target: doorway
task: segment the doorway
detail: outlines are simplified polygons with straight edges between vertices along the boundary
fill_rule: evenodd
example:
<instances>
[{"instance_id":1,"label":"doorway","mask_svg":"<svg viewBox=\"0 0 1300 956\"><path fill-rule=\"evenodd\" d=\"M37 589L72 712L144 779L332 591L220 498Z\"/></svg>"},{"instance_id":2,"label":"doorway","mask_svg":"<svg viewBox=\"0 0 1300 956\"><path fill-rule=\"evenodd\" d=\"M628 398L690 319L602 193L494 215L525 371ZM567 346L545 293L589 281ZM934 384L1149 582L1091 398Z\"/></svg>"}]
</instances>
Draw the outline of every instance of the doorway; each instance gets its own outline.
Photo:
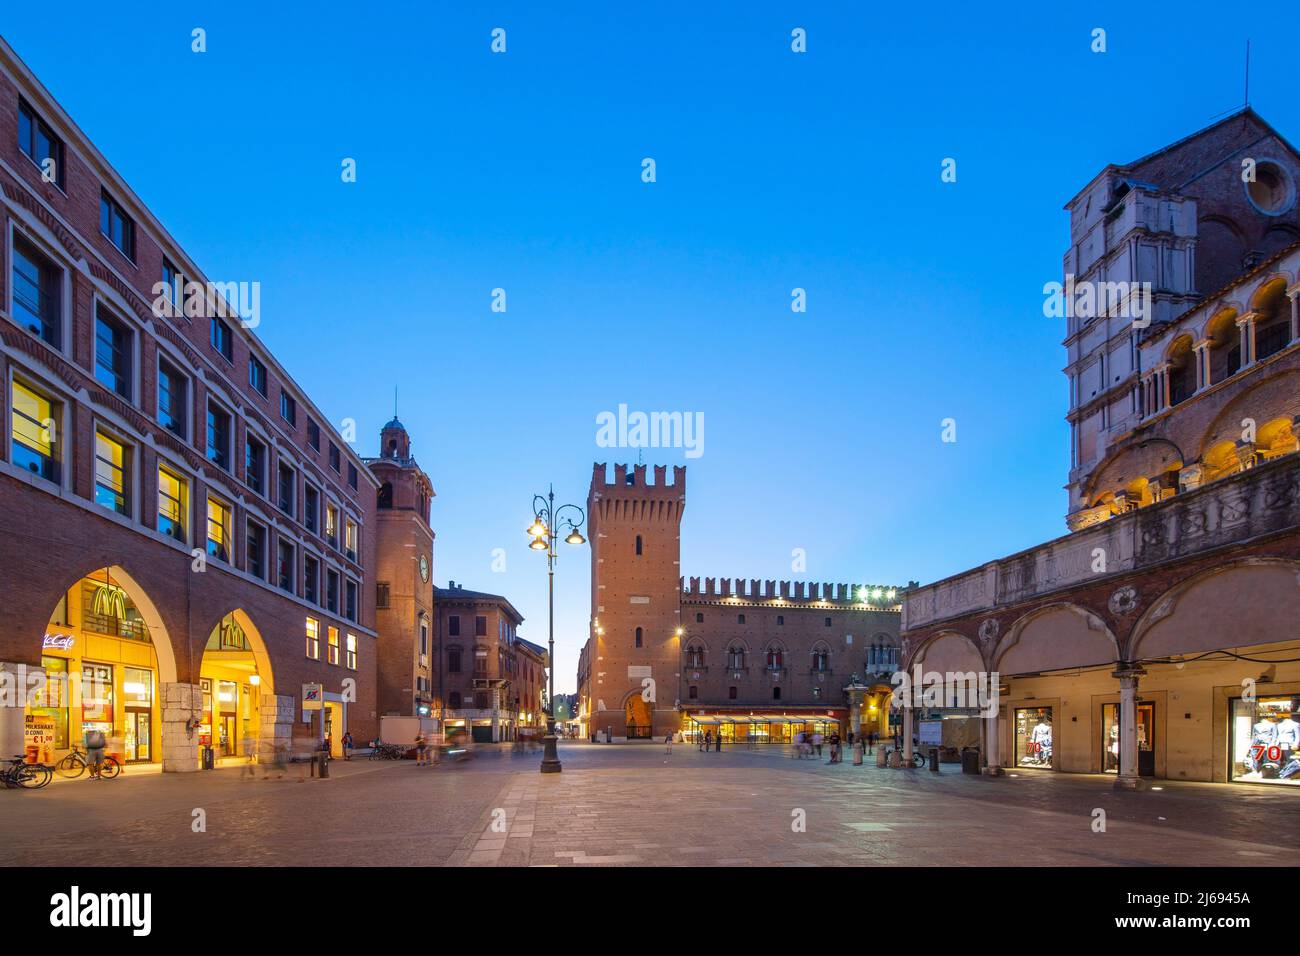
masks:
<instances>
[{"instance_id":1,"label":"doorway","mask_svg":"<svg viewBox=\"0 0 1300 956\"><path fill-rule=\"evenodd\" d=\"M125 759L128 763L143 762L150 762L152 758L151 735L151 709L128 709L125 713Z\"/></svg>"},{"instance_id":2,"label":"doorway","mask_svg":"<svg viewBox=\"0 0 1300 956\"><path fill-rule=\"evenodd\" d=\"M1137 702L1136 715L1138 776L1155 777L1155 702ZM1120 704L1109 703L1102 706L1102 772L1118 774L1120 765Z\"/></svg>"}]
</instances>

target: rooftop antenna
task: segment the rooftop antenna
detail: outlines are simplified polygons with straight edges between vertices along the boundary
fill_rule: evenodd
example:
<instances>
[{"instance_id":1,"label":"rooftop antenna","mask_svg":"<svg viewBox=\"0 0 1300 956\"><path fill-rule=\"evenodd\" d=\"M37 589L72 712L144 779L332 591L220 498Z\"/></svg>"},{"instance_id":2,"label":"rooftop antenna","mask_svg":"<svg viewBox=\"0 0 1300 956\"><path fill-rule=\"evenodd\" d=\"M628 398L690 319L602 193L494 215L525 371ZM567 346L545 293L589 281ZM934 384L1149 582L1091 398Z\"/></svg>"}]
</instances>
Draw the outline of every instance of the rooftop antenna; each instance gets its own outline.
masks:
<instances>
[{"instance_id":1,"label":"rooftop antenna","mask_svg":"<svg viewBox=\"0 0 1300 956\"><path fill-rule=\"evenodd\" d=\"M1250 41L1249 38L1246 42L1245 80L1245 105L1248 109L1250 103L1249 96L1250 59Z\"/></svg>"},{"instance_id":2,"label":"rooftop antenna","mask_svg":"<svg viewBox=\"0 0 1300 956\"><path fill-rule=\"evenodd\" d=\"M398 419L398 387L396 384L394 387L394 419Z\"/></svg>"}]
</instances>

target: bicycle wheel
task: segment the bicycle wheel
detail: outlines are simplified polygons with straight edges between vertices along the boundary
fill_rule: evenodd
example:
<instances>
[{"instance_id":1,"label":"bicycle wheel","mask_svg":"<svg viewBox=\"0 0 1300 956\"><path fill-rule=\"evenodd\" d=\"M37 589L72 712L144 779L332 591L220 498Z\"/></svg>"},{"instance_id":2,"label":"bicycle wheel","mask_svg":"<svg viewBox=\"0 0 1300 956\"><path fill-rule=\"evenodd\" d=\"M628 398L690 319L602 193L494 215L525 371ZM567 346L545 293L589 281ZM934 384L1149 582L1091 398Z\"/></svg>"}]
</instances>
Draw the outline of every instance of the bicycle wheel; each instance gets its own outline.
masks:
<instances>
[{"instance_id":1,"label":"bicycle wheel","mask_svg":"<svg viewBox=\"0 0 1300 956\"><path fill-rule=\"evenodd\" d=\"M78 778L85 772L86 764L79 754L73 751L56 763L55 768L60 775L67 778Z\"/></svg>"},{"instance_id":2,"label":"bicycle wheel","mask_svg":"<svg viewBox=\"0 0 1300 956\"><path fill-rule=\"evenodd\" d=\"M121 764L113 756L107 756L100 766L100 775L105 778L111 779L116 777L122 770Z\"/></svg>"},{"instance_id":3,"label":"bicycle wheel","mask_svg":"<svg viewBox=\"0 0 1300 956\"><path fill-rule=\"evenodd\" d=\"M40 789L47 785L52 778L53 772L50 767L40 764L23 764L15 773L15 777L20 786L26 789Z\"/></svg>"}]
</instances>

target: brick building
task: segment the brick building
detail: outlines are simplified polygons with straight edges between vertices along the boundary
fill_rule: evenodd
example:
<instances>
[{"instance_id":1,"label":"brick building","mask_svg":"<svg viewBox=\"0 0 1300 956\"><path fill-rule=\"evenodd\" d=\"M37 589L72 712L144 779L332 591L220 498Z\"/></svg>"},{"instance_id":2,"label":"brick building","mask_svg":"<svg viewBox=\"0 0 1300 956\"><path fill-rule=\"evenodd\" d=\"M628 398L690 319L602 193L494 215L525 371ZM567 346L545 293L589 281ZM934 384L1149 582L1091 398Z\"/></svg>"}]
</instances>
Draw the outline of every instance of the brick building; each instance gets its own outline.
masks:
<instances>
[{"instance_id":1,"label":"brick building","mask_svg":"<svg viewBox=\"0 0 1300 956\"><path fill-rule=\"evenodd\" d=\"M498 742L516 739L520 726L536 728L544 669L549 666L545 649L523 642L516 632L524 619L504 596L469 590L451 581L446 589L438 588L435 593L440 672L437 678L437 713L447 734L467 734L476 742Z\"/></svg>"},{"instance_id":2,"label":"brick building","mask_svg":"<svg viewBox=\"0 0 1300 956\"><path fill-rule=\"evenodd\" d=\"M664 466L655 466L653 483L647 481L646 466L615 465L611 482L605 464L595 464L587 507L592 559L592 633L580 655L578 671L579 722L583 733L616 739L662 737L670 731L721 733L724 740L782 741L804 728L889 731L885 699L892 689L886 675L896 669L899 619L895 588L806 583L681 577L680 529L685 507L685 467L675 467L669 484Z\"/></svg>"},{"instance_id":3,"label":"brick building","mask_svg":"<svg viewBox=\"0 0 1300 956\"><path fill-rule=\"evenodd\" d=\"M1295 201L1300 154L1248 108L1131 165L1109 166L1070 202L1071 242L1064 268L1082 283L1149 283L1154 306L1147 322L1124 317L1120 298L1102 315L1069 315L1066 331L1072 438L1068 525L1074 533L905 594L903 648L906 666L937 672L997 672L1002 690L999 710L981 719L985 765L995 774L1005 767L1115 773L1117 786L1137 787L1143 777L1300 784L1300 648L1293 629L1300 607L1300 464L1295 433L1300 414L1300 218Z\"/></svg>"},{"instance_id":4,"label":"brick building","mask_svg":"<svg viewBox=\"0 0 1300 956\"><path fill-rule=\"evenodd\" d=\"M8 694L0 711L0 744L8 755L32 746L44 758L56 757L90 728L102 729L123 758L177 770L198 769L202 744L231 757L331 734L336 746L346 727L361 740L376 729L373 582L376 479L225 299L230 287L211 287L199 268L7 45L0 39L0 392L8 438L0 449L0 576L4 581L5 624L0 630L0 668L10 681L46 682L29 702ZM301 687L321 684L324 710L303 712Z\"/></svg>"},{"instance_id":5,"label":"brick building","mask_svg":"<svg viewBox=\"0 0 1300 956\"><path fill-rule=\"evenodd\" d=\"M432 717L434 700L433 601L432 565L435 534L430 525L430 505L435 494L430 479L412 456L409 434L396 417L381 430L380 456L364 460L379 484L375 517L376 556L375 577L375 625L379 635L377 650L377 705L380 715Z\"/></svg>"}]
</instances>

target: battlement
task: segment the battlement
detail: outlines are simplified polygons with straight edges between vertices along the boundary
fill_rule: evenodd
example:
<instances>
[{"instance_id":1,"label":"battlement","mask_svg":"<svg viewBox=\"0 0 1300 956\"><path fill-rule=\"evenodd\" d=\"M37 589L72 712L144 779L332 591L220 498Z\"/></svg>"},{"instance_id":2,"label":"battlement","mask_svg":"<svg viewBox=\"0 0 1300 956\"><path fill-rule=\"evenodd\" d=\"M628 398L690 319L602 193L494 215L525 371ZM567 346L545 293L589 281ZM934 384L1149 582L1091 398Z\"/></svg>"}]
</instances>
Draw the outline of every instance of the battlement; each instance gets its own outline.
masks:
<instances>
[{"instance_id":1,"label":"battlement","mask_svg":"<svg viewBox=\"0 0 1300 956\"><path fill-rule=\"evenodd\" d=\"M733 603L798 604L824 607L830 605L844 609L867 610L900 610L903 589L894 586L771 580L691 577L680 579L681 601L685 604L728 602Z\"/></svg>"},{"instance_id":2,"label":"battlement","mask_svg":"<svg viewBox=\"0 0 1300 956\"><path fill-rule=\"evenodd\" d=\"M613 469L613 481L609 479L607 463L594 463L591 487L592 496L610 497L623 496L640 498L655 497L678 499L685 495L685 466L673 466L673 482L667 482L667 467L663 465L654 465L653 482L647 481L647 465L632 465L630 472L627 464L614 464Z\"/></svg>"}]
</instances>

